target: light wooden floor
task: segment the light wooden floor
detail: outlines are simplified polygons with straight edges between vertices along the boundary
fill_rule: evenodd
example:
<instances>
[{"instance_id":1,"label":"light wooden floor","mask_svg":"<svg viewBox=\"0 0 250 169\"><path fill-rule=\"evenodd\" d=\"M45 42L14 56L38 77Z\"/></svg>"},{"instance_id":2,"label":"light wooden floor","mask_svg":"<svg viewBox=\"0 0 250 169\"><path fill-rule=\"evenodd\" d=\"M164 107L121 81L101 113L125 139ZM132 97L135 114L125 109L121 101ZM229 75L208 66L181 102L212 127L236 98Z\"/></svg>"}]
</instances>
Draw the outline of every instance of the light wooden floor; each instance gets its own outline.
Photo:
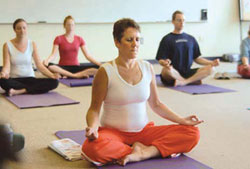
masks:
<instances>
[{"instance_id":1,"label":"light wooden floor","mask_svg":"<svg viewBox=\"0 0 250 169\"><path fill-rule=\"evenodd\" d=\"M206 122L200 125L201 138L197 147L187 155L195 159L216 169L249 169L250 167L250 111L246 109L250 106L250 80L238 79L224 80L214 80L212 76L204 80L203 83L211 84L217 86L235 90L238 92L215 94L195 95L191 95L161 87L159 87L159 93L161 100L178 113L183 116L192 114L196 114ZM69 162L47 148L47 146L51 141L56 139L54 133L59 130L77 130L86 128L85 115L90 103L91 93L91 87L84 87L70 88L60 84L56 91L75 100L80 101L80 104L74 105L60 106L44 108L25 109L21 110L17 108L0 95L0 117L1 121L9 122L16 132L22 133L26 139L25 149L20 152L21 163L17 163L11 162L9 167L13 169L85 169L95 168L91 164L85 161ZM169 124L169 122L161 118L148 109L149 118L157 124ZM222 63L216 71L231 71L236 70L236 64L226 63ZM160 73L160 65L154 65L156 73Z\"/></svg>"}]
</instances>

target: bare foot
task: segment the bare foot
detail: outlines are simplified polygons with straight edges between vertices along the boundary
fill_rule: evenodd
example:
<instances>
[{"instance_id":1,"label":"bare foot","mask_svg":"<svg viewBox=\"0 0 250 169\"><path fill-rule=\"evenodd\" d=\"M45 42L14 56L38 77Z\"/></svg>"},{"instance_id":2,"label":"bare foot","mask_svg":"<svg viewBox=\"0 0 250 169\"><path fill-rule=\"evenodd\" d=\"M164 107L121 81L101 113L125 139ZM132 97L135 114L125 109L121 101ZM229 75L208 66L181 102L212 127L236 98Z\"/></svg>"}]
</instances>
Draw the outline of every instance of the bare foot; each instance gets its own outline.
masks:
<instances>
[{"instance_id":1,"label":"bare foot","mask_svg":"<svg viewBox=\"0 0 250 169\"><path fill-rule=\"evenodd\" d=\"M185 86L187 83L183 80L178 80L176 79L174 84L175 88L177 86Z\"/></svg>"},{"instance_id":2,"label":"bare foot","mask_svg":"<svg viewBox=\"0 0 250 169\"><path fill-rule=\"evenodd\" d=\"M173 158L179 157L181 154L182 153L173 153L175 154L171 154L170 157Z\"/></svg>"},{"instance_id":3,"label":"bare foot","mask_svg":"<svg viewBox=\"0 0 250 169\"><path fill-rule=\"evenodd\" d=\"M188 84L189 85L201 85L202 83L202 81L200 80L196 81L195 81Z\"/></svg>"},{"instance_id":4,"label":"bare foot","mask_svg":"<svg viewBox=\"0 0 250 169\"><path fill-rule=\"evenodd\" d=\"M92 76L93 76L97 73L98 69L94 68L88 68L90 69L85 70L87 74L87 75Z\"/></svg>"},{"instance_id":5,"label":"bare foot","mask_svg":"<svg viewBox=\"0 0 250 169\"><path fill-rule=\"evenodd\" d=\"M186 81L188 80L175 80L174 86L176 87L177 86L193 85L201 85L202 83L202 81L200 80L192 82L190 83Z\"/></svg>"},{"instance_id":6,"label":"bare foot","mask_svg":"<svg viewBox=\"0 0 250 169\"><path fill-rule=\"evenodd\" d=\"M138 142L135 142L132 147L133 149L132 153L117 161L118 163L119 164L125 166L128 162L132 162L141 161L142 159L142 150L147 146L145 146L142 144Z\"/></svg>"},{"instance_id":7,"label":"bare foot","mask_svg":"<svg viewBox=\"0 0 250 169\"><path fill-rule=\"evenodd\" d=\"M9 96L19 95L27 92L26 89L18 89L18 90L11 88L8 93Z\"/></svg>"},{"instance_id":8,"label":"bare foot","mask_svg":"<svg viewBox=\"0 0 250 169\"><path fill-rule=\"evenodd\" d=\"M89 78L89 74L88 76L87 72L83 71L81 72L79 72L75 73L75 77L79 79L82 78Z\"/></svg>"},{"instance_id":9,"label":"bare foot","mask_svg":"<svg viewBox=\"0 0 250 169\"><path fill-rule=\"evenodd\" d=\"M6 92L5 91L5 90L0 87L0 92L1 94Z\"/></svg>"},{"instance_id":10,"label":"bare foot","mask_svg":"<svg viewBox=\"0 0 250 169\"><path fill-rule=\"evenodd\" d=\"M146 146L143 144L139 142L135 142L132 147L133 149L132 153L117 161L117 163L124 166L125 165L129 162L135 162L145 160L154 157L160 156L160 152L159 151L156 147L152 145L150 146Z\"/></svg>"}]
</instances>

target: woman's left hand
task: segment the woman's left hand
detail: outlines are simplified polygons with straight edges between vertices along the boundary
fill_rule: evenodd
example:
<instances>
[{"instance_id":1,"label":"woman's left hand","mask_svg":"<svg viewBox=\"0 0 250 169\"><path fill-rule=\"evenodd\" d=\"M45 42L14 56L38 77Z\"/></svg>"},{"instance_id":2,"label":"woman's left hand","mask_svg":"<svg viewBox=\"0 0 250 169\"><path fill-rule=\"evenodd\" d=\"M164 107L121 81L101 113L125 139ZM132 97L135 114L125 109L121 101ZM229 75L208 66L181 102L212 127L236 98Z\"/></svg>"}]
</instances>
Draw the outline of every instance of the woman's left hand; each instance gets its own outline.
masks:
<instances>
[{"instance_id":1,"label":"woman's left hand","mask_svg":"<svg viewBox=\"0 0 250 169\"><path fill-rule=\"evenodd\" d=\"M185 125L193 125L191 126L197 125L204 122L203 120L199 120L197 116L196 115L193 115L183 118L183 122L180 124Z\"/></svg>"}]
</instances>

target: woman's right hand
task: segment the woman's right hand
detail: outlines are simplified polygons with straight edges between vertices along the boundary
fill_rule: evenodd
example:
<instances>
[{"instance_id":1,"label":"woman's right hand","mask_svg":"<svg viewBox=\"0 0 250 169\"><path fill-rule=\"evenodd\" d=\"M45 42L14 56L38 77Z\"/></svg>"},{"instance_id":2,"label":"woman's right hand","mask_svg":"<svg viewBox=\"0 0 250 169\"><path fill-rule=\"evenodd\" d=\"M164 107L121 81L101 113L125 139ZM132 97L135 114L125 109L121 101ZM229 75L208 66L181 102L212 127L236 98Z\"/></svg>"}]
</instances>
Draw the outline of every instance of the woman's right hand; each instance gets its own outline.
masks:
<instances>
[{"instance_id":1,"label":"woman's right hand","mask_svg":"<svg viewBox=\"0 0 250 169\"><path fill-rule=\"evenodd\" d=\"M92 141L98 138L98 133L97 129L89 127L86 128L86 132L85 136L91 141Z\"/></svg>"},{"instance_id":2,"label":"woman's right hand","mask_svg":"<svg viewBox=\"0 0 250 169\"><path fill-rule=\"evenodd\" d=\"M9 79L9 73L3 72L0 73L0 78L7 79Z\"/></svg>"}]
</instances>

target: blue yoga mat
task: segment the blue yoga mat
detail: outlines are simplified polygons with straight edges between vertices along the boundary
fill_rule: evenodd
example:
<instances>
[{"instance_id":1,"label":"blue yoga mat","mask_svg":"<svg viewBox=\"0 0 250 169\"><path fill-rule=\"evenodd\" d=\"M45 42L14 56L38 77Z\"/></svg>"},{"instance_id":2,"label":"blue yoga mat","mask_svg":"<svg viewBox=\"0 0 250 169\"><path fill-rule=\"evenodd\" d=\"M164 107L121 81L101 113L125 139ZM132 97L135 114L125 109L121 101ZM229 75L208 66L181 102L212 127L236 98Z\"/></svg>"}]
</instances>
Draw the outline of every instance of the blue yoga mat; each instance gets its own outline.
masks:
<instances>
[{"instance_id":1,"label":"blue yoga mat","mask_svg":"<svg viewBox=\"0 0 250 169\"><path fill-rule=\"evenodd\" d=\"M174 158L156 158L134 163L129 163L125 166L115 165L107 165L100 167L96 167L99 169L213 169L185 155L181 155L181 156ZM86 139L85 134L85 130L75 130L73 131L58 131L54 134L60 139L65 138L69 138L80 144L83 144L84 140Z\"/></svg>"}]
</instances>

